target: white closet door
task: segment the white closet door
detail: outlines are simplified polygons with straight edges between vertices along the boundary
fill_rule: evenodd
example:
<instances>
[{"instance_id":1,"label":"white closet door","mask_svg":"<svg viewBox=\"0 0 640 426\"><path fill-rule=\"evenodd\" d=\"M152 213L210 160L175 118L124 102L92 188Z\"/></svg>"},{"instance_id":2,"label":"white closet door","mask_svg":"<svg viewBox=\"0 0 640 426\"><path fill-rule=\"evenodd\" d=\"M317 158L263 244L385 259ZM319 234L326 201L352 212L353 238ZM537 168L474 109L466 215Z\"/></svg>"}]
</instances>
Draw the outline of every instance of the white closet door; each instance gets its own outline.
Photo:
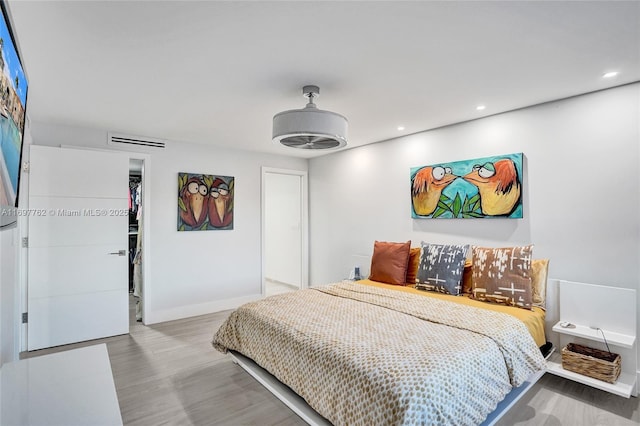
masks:
<instances>
[{"instance_id":1,"label":"white closet door","mask_svg":"<svg viewBox=\"0 0 640 426\"><path fill-rule=\"evenodd\" d=\"M128 158L125 154L38 146L30 146L29 210L28 307L28 350L33 350L128 333Z\"/></svg>"}]
</instances>

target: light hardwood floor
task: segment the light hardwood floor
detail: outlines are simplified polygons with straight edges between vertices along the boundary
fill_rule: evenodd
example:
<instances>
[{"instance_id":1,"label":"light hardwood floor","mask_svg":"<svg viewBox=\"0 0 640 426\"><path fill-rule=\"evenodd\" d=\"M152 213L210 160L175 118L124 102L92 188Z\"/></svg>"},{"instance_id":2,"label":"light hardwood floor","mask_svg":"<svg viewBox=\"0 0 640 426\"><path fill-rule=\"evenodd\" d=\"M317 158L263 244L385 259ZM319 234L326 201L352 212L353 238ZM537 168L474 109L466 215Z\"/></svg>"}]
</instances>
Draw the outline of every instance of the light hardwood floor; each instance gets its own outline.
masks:
<instances>
[{"instance_id":1,"label":"light hardwood floor","mask_svg":"<svg viewBox=\"0 0 640 426\"><path fill-rule=\"evenodd\" d=\"M305 423L230 359L212 348L210 342L214 332L228 315L227 311L208 315L148 326L132 321L129 335L120 336L24 354L29 357L103 342L107 344L124 425L304 425ZM640 398L625 399L551 375L545 375L534 387L498 424L502 426L513 425L558 425L579 426L596 425L619 426L636 425L640 423Z\"/></svg>"},{"instance_id":2,"label":"light hardwood floor","mask_svg":"<svg viewBox=\"0 0 640 426\"><path fill-rule=\"evenodd\" d=\"M265 295L266 297L274 295L281 294L293 291L299 290L299 287L277 281L271 280L267 278L265 281Z\"/></svg>"}]
</instances>

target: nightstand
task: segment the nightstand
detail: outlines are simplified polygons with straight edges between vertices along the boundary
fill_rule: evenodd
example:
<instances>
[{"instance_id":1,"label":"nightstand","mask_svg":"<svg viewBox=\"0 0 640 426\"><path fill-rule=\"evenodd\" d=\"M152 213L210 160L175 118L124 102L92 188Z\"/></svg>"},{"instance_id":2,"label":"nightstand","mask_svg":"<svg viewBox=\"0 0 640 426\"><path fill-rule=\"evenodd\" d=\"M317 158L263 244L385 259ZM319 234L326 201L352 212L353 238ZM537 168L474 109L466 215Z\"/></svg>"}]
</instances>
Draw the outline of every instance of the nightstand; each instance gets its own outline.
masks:
<instances>
[{"instance_id":1,"label":"nightstand","mask_svg":"<svg viewBox=\"0 0 640 426\"><path fill-rule=\"evenodd\" d=\"M559 281L559 303L560 321L553 326L552 330L560 335L560 346L547 362L547 372L624 397L637 396L637 385L636 290L571 282ZM622 362L622 371L617 381L612 384L567 370L562 367L561 349L571 342L607 350L601 333L603 332L611 351L620 355ZM570 323L575 327L567 328L560 324L564 322Z\"/></svg>"}]
</instances>

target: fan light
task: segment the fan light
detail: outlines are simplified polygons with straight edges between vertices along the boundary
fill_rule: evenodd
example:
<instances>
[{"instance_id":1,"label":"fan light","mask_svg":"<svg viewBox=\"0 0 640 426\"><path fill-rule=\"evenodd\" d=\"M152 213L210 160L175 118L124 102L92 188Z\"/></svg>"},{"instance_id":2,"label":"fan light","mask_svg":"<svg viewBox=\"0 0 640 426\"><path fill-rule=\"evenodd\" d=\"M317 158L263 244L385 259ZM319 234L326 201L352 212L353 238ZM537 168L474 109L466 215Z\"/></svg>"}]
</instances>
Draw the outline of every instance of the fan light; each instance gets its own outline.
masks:
<instances>
[{"instance_id":1,"label":"fan light","mask_svg":"<svg viewBox=\"0 0 640 426\"><path fill-rule=\"evenodd\" d=\"M313 100L319 96L319 88L315 86L303 86L303 95L309 100L305 108L280 112L273 117L273 126L272 137L274 143L279 143L288 147L300 149L330 149L344 147L347 143L348 120L343 116L333 112L318 109Z\"/></svg>"}]
</instances>

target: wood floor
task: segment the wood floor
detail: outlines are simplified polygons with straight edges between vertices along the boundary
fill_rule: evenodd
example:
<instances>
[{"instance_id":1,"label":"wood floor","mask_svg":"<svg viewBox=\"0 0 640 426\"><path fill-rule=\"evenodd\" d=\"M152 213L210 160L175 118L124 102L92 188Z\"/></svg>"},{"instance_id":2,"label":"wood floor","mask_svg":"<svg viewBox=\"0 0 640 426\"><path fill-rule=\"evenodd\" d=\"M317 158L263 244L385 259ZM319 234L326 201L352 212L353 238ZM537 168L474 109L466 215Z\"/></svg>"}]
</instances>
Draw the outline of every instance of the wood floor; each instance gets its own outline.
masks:
<instances>
[{"instance_id":1,"label":"wood floor","mask_svg":"<svg viewBox=\"0 0 640 426\"><path fill-rule=\"evenodd\" d=\"M289 292L298 290L300 288L293 285L288 284L268 279L265 279L265 297Z\"/></svg>"},{"instance_id":2,"label":"wood floor","mask_svg":"<svg viewBox=\"0 0 640 426\"><path fill-rule=\"evenodd\" d=\"M132 321L130 334L79 344L22 354L28 357L105 342L107 345L124 425L302 425L306 424L238 366L232 363L229 358L213 349L210 342L214 332L228 315L230 311L148 326ZM502 426L513 425L556 425L581 426L594 425L623 426L640 424L640 398L625 399L554 376L546 374L534 387L498 424Z\"/></svg>"}]
</instances>

